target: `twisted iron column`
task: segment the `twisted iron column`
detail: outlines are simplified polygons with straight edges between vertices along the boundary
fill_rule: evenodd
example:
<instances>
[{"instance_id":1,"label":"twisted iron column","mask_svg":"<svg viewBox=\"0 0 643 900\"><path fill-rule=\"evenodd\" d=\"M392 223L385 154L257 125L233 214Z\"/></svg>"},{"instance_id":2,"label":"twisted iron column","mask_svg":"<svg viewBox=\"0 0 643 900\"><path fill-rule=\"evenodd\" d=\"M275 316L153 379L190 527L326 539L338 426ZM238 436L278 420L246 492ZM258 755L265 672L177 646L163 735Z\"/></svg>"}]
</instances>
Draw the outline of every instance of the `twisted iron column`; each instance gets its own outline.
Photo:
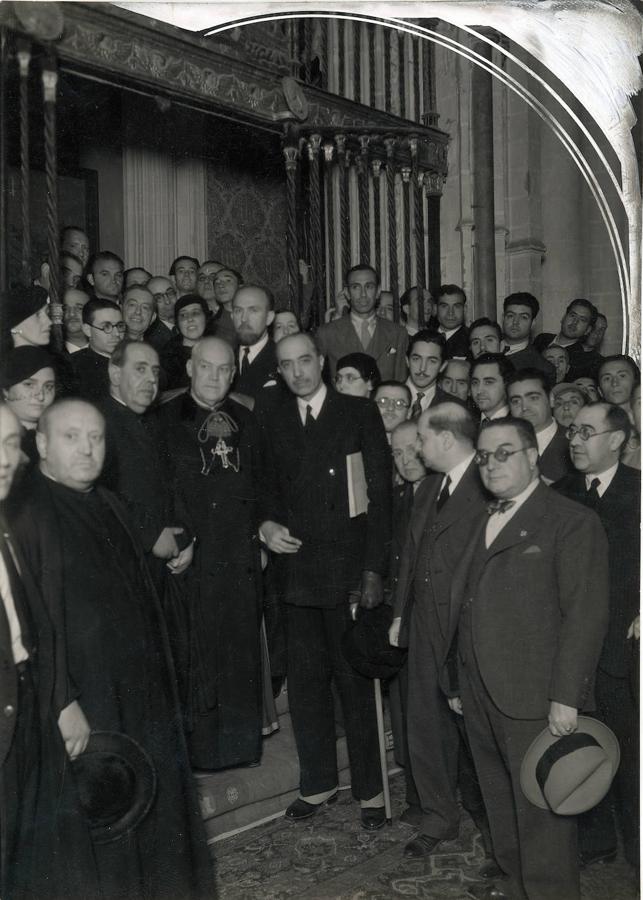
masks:
<instances>
[{"instance_id":1,"label":"twisted iron column","mask_svg":"<svg viewBox=\"0 0 643 900\"><path fill-rule=\"evenodd\" d=\"M342 280L350 267L350 246L347 191L347 183L349 163L347 158L346 145L346 139L345 135L339 134L335 137L337 148L339 171L340 205L340 225L341 247L342 271Z\"/></svg>"},{"instance_id":2,"label":"twisted iron column","mask_svg":"<svg viewBox=\"0 0 643 900\"><path fill-rule=\"evenodd\" d=\"M320 35L320 84L323 89L328 90L328 77L329 67L328 48L329 42L328 38L329 30L329 20L324 18L321 22Z\"/></svg>"},{"instance_id":3,"label":"twisted iron column","mask_svg":"<svg viewBox=\"0 0 643 900\"><path fill-rule=\"evenodd\" d=\"M384 75L385 97L385 109L388 113L392 111L391 82L392 81L391 64L391 41L393 38L393 32L384 30Z\"/></svg>"},{"instance_id":4,"label":"twisted iron column","mask_svg":"<svg viewBox=\"0 0 643 900\"><path fill-rule=\"evenodd\" d=\"M404 219L402 232L404 251L404 279L403 288L405 290L413 286L413 281L411 269L411 245L410 222L410 204L411 184L410 182L411 170L410 166L403 166L401 170L402 177L403 219Z\"/></svg>"},{"instance_id":5,"label":"twisted iron column","mask_svg":"<svg viewBox=\"0 0 643 900\"><path fill-rule=\"evenodd\" d=\"M375 55L375 25L369 23L367 32L368 44L369 78L369 91L370 105L375 108L376 94L376 78Z\"/></svg>"},{"instance_id":6,"label":"twisted iron column","mask_svg":"<svg viewBox=\"0 0 643 900\"><path fill-rule=\"evenodd\" d=\"M331 142L326 142L323 146L325 168L324 169L324 183L326 192L327 204L327 236L328 279L331 295L330 300L333 304L336 291L335 276L335 220L333 176L334 166L333 162L334 146ZM321 321L323 322L323 315Z\"/></svg>"},{"instance_id":7,"label":"twisted iron column","mask_svg":"<svg viewBox=\"0 0 643 900\"><path fill-rule=\"evenodd\" d=\"M406 96L404 46L404 34L396 32L398 39L398 85L400 110L399 114L401 118L406 118Z\"/></svg>"},{"instance_id":8,"label":"twisted iron column","mask_svg":"<svg viewBox=\"0 0 643 900\"><path fill-rule=\"evenodd\" d=\"M19 114L20 136L20 162L22 243L21 254L21 278L25 285L31 284L31 233L30 210L30 164L29 141L29 70L31 58L31 50L29 40L21 38L17 44L17 57L19 68Z\"/></svg>"},{"instance_id":9,"label":"twisted iron column","mask_svg":"<svg viewBox=\"0 0 643 900\"><path fill-rule=\"evenodd\" d=\"M354 90L353 94L356 102L362 102L361 91L361 32L360 23L354 20L352 24L353 28L353 68Z\"/></svg>"},{"instance_id":10,"label":"twisted iron column","mask_svg":"<svg viewBox=\"0 0 643 900\"><path fill-rule=\"evenodd\" d=\"M42 81L43 86L45 166L47 201L47 226L49 273L49 294L51 305L52 328L50 342L53 349L60 352L64 345L62 324L63 320L62 300L59 289L60 268L59 251L58 203L57 162L56 107L58 75L56 58L53 53L43 58Z\"/></svg>"},{"instance_id":11,"label":"twisted iron column","mask_svg":"<svg viewBox=\"0 0 643 900\"><path fill-rule=\"evenodd\" d=\"M391 137L384 140L387 157L386 169L387 181L388 232L389 236L389 289L393 292L394 310L394 320L398 322L400 317L398 271L397 247L396 205L395 198L395 166L394 161L395 139Z\"/></svg>"},{"instance_id":12,"label":"twisted iron column","mask_svg":"<svg viewBox=\"0 0 643 900\"><path fill-rule=\"evenodd\" d=\"M359 197L359 203L360 263L370 263L370 213L369 180L368 151L369 135L361 135L360 140L361 149L359 159L358 177Z\"/></svg>"},{"instance_id":13,"label":"twisted iron column","mask_svg":"<svg viewBox=\"0 0 643 900\"><path fill-rule=\"evenodd\" d=\"M423 289L425 285L424 233L423 197L422 192L422 176L419 171L418 150L418 138L412 137L409 142L412 161L412 187L414 231L416 255L416 270L414 282L419 289ZM423 302L420 306L421 316L420 323L423 324Z\"/></svg>"},{"instance_id":14,"label":"twisted iron column","mask_svg":"<svg viewBox=\"0 0 643 900\"><path fill-rule=\"evenodd\" d=\"M440 233L440 206L442 177L436 173L425 173L424 186L427 196L427 227L429 239L428 278L429 289L434 298L437 294L441 281L441 256Z\"/></svg>"},{"instance_id":15,"label":"twisted iron column","mask_svg":"<svg viewBox=\"0 0 643 900\"><path fill-rule=\"evenodd\" d=\"M339 75L338 82L338 93L341 97L345 95L345 20L341 18L337 20L338 34L338 71Z\"/></svg>"},{"instance_id":16,"label":"twisted iron column","mask_svg":"<svg viewBox=\"0 0 643 900\"><path fill-rule=\"evenodd\" d=\"M375 158L372 162L372 172L374 192L374 223L376 267L381 276L382 249L381 244L381 226L380 197L381 193L380 188L381 160Z\"/></svg>"},{"instance_id":17,"label":"twisted iron column","mask_svg":"<svg viewBox=\"0 0 643 900\"><path fill-rule=\"evenodd\" d=\"M419 57L420 53L419 41L418 37L412 37L413 55L413 63L414 61L413 72L414 102L414 113L413 117L418 123L421 119L420 86L420 61Z\"/></svg>"},{"instance_id":18,"label":"twisted iron column","mask_svg":"<svg viewBox=\"0 0 643 900\"><path fill-rule=\"evenodd\" d=\"M288 279L288 308L300 316L299 301L298 237L297 228L297 176L299 152L297 146L289 145L283 148L286 172L287 224L286 242Z\"/></svg>"},{"instance_id":19,"label":"twisted iron column","mask_svg":"<svg viewBox=\"0 0 643 900\"><path fill-rule=\"evenodd\" d=\"M310 216L310 246L314 291L316 295L318 313L322 311L318 324L323 322L323 309L325 305L325 298L323 270L323 256L321 206L320 165L321 134L312 134L308 141Z\"/></svg>"}]
</instances>

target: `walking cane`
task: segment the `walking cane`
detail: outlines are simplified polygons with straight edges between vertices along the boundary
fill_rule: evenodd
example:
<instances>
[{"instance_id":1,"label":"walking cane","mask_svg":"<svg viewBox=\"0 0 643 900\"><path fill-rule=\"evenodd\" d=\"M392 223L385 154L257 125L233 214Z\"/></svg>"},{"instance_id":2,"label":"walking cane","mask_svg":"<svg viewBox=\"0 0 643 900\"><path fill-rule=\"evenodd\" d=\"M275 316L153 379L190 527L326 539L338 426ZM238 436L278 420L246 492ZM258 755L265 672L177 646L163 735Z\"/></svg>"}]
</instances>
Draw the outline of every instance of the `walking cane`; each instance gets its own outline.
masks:
<instances>
[{"instance_id":1,"label":"walking cane","mask_svg":"<svg viewBox=\"0 0 643 900\"><path fill-rule=\"evenodd\" d=\"M380 760L386 821L390 827L392 823L392 818L389 785L386 755L383 710L381 687L381 682L379 678L374 678L374 687Z\"/></svg>"}]
</instances>

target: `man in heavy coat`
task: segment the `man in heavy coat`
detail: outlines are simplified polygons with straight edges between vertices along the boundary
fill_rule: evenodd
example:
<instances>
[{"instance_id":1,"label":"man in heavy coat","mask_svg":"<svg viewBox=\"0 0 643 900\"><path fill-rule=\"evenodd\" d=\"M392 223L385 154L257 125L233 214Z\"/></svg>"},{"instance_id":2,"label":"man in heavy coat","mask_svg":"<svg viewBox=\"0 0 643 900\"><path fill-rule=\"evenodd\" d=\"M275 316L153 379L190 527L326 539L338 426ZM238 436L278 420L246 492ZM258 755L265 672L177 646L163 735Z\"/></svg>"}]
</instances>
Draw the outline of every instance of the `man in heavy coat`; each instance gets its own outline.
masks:
<instances>
[{"instance_id":1,"label":"man in heavy coat","mask_svg":"<svg viewBox=\"0 0 643 900\"><path fill-rule=\"evenodd\" d=\"M261 570L255 498L260 452L259 435L252 412L227 395L235 373L234 352L228 343L219 338L207 337L196 343L186 367L191 381L190 391L174 399L164 409L168 465L172 470L175 496L189 518L188 526L197 539L193 575L188 590L189 620L186 624L190 665L187 695L188 744L192 765L198 768L211 770L256 762L260 759L262 715L260 633L261 609Z\"/></svg>"},{"instance_id":2,"label":"man in heavy coat","mask_svg":"<svg viewBox=\"0 0 643 900\"><path fill-rule=\"evenodd\" d=\"M539 480L537 436L530 422L517 418L496 419L480 430L475 458L485 487L498 500L482 513L452 584L448 642L457 634L459 695L451 697L450 706L463 714L489 820L496 861L509 877L508 896L536 900L578 900L580 895L575 819L532 806L520 789L520 769L525 753L538 734L547 726L556 737L572 734L577 728L577 714L592 703L592 684L608 621L608 549L605 533L595 513L559 495ZM470 897L503 899L504 892L486 885L472 885L467 892Z\"/></svg>"},{"instance_id":3,"label":"man in heavy coat","mask_svg":"<svg viewBox=\"0 0 643 900\"><path fill-rule=\"evenodd\" d=\"M391 458L380 415L371 401L329 391L322 381L323 358L310 335L298 334L283 338L276 346L280 372L293 395L266 422L268 453L262 483L260 532L270 550L284 555L286 566L284 599L286 606L288 646L287 678L291 713L300 764L300 796L285 813L290 819L306 819L337 794L337 772L335 728L331 681L336 681L342 703L354 795L360 801L362 825L368 829L384 825L373 691L370 681L353 671L341 654L341 637L351 621L351 601L370 607L381 603L391 526Z\"/></svg>"},{"instance_id":4,"label":"man in heavy coat","mask_svg":"<svg viewBox=\"0 0 643 900\"><path fill-rule=\"evenodd\" d=\"M140 547L131 533L123 507L112 493L94 485L100 474L105 452L105 422L96 408L81 400L64 400L48 408L40 419L37 440L41 466L26 478L20 511L16 520L16 536L53 619L59 623L60 657L92 731L121 732L137 741L150 756L157 775L156 797L146 817L123 839L94 846L102 891L106 897L122 900L202 900L213 895L211 865L185 745L165 627L155 591Z\"/></svg>"}]
</instances>

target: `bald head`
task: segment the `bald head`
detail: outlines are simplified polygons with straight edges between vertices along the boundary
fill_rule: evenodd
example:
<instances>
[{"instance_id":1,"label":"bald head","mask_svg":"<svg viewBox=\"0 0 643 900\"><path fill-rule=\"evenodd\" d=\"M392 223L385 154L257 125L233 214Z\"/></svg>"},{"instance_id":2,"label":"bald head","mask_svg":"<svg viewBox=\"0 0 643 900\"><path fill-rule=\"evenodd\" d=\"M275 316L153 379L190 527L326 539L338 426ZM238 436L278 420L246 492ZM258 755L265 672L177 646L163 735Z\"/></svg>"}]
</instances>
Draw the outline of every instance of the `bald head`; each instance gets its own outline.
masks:
<instances>
[{"instance_id":1,"label":"bald head","mask_svg":"<svg viewBox=\"0 0 643 900\"><path fill-rule=\"evenodd\" d=\"M90 489L101 473L105 454L105 423L102 415L95 407L85 401L69 399L57 402L44 411L39 421L36 437L37 448L41 459L40 468L45 475L75 491L83 492Z\"/></svg>"},{"instance_id":2,"label":"bald head","mask_svg":"<svg viewBox=\"0 0 643 900\"><path fill-rule=\"evenodd\" d=\"M461 404L453 402L443 402L423 412L418 422L418 445L425 464L436 471L446 473L473 453L477 427L469 410Z\"/></svg>"},{"instance_id":3,"label":"bald head","mask_svg":"<svg viewBox=\"0 0 643 900\"><path fill-rule=\"evenodd\" d=\"M205 337L198 341L193 348L191 357L188 361L186 368L191 381L191 392L197 401L209 407L213 407L224 399L230 388L235 373L234 352L230 344L220 338L212 337Z\"/></svg>"}]
</instances>

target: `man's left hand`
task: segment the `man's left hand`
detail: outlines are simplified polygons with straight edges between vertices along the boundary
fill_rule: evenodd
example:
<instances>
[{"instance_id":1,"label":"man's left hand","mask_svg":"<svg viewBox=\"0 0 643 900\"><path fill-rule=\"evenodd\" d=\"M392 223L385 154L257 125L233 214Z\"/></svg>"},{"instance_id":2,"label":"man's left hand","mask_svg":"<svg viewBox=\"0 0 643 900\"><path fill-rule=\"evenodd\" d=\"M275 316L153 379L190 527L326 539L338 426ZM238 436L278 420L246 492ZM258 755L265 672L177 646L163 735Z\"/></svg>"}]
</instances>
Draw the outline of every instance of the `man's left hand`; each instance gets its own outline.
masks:
<instances>
[{"instance_id":1,"label":"man's left hand","mask_svg":"<svg viewBox=\"0 0 643 900\"><path fill-rule=\"evenodd\" d=\"M365 570L362 574L361 591L360 605L367 609L372 609L380 605L383 601L383 587L381 574Z\"/></svg>"},{"instance_id":2,"label":"man's left hand","mask_svg":"<svg viewBox=\"0 0 643 900\"><path fill-rule=\"evenodd\" d=\"M178 556L168 562L167 567L172 575L179 575L186 571L192 562L194 549L194 543L191 543L181 551Z\"/></svg>"},{"instance_id":3,"label":"man's left hand","mask_svg":"<svg viewBox=\"0 0 643 900\"><path fill-rule=\"evenodd\" d=\"M577 709L563 704L552 701L550 705L550 710L548 719L549 723L549 729L552 735L560 737L569 735L576 731L577 727Z\"/></svg>"}]
</instances>

